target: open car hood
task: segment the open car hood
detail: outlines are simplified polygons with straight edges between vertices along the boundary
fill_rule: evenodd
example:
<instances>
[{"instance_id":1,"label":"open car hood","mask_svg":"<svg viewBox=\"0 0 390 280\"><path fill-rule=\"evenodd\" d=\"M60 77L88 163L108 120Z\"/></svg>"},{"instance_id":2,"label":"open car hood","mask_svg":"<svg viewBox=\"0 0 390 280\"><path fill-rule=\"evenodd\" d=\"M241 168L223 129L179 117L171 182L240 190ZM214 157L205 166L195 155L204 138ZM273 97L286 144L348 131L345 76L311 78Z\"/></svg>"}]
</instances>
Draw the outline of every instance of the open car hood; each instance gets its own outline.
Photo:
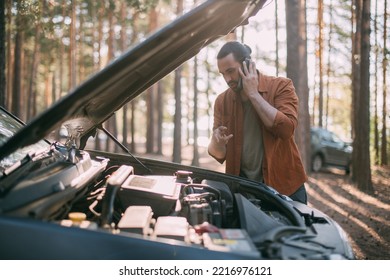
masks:
<instances>
[{"instance_id":1,"label":"open car hood","mask_svg":"<svg viewBox=\"0 0 390 280\"><path fill-rule=\"evenodd\" d=\"M132 100L152 85L186 61L194 56L204 47L222 36L226 35L237 27L247 23L249 18L257 13L267 0L209 0L174 21L152 35L147 39L133 48L126 52L103 69L76 88L66 96L55 103L48 109L36 117L0 147L0 159L8 155L20 148L35 143L45 137L52 131L64 124L73 136L88 138L88 135L94 135L98 127L125 104ZM79 145L83 147L83 140Z\"/></svg>"}]
</instances>

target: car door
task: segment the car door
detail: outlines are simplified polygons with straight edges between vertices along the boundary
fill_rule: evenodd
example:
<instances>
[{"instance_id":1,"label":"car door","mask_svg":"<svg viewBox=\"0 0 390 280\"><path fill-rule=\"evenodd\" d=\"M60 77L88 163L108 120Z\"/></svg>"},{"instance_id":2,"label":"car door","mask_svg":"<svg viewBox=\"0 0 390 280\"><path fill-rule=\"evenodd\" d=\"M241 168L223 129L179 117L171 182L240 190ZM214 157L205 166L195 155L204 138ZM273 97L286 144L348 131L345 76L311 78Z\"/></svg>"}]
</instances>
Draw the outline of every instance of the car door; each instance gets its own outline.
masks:
<instances>
[{"instance_id":1,"label":"car door","mask_svg":"<svg viewBox=\"0 0 390 280\"><path fill-rule=\"evenodd\" d=\"M333 156L334 164L342 166L346 166L348 163L349 159L349 155L347 151L346 150L346 143L333 133L331 133L332 137L332 141L334 148L333 152Z\"/></svg>"},{"instance_id":2,"label":"car door","mask_svg":"<svg viewBox=\"0 0 390 280\"><path fill-rule=\"evenodd\" d=\"M327 163L333 165L339 165L343 166L346 165L347 160L347 156L345 150L345 144L338 136L333 133L329 131L325 131L323 135L324 137L323 139L327 155Z\"/></svg>"},{"instance_id":3,"label":"car door","mask_svg":"<svg viewBox=\"0 0 390 280\"><path fill-rule=\"evenodd\" d=\"M321 145L325 155L325 160L326 164L334 164L335 160L334 158L335 152L335 148L336 148L332 140L332 137L330 133L326 130L321 130Z\"/></svg>"}]
</instances>

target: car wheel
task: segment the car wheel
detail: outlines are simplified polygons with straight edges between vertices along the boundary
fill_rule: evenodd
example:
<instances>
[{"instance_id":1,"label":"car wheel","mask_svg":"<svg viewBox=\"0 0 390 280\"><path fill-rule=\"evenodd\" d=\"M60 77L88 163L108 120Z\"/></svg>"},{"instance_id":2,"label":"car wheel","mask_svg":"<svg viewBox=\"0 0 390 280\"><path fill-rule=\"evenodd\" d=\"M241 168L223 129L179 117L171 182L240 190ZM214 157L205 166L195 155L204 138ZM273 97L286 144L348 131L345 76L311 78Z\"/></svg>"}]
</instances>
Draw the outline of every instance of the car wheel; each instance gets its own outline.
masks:
<instances>
[{"instance_id":1,"label":"car wheel","mask_svg":"<svg viewBox=\"0 0 390 280\"><path fill-rule=\"evenodd\" d=\"M351 173L351 163L349 163L345 168L345 174L348 175Z\"/></svg>"},{"instance_id":2,"label":"car wheel","mask_svg":"<svg viewBox=\"0 0 390 280\"><path fill-rule=\"evenodd\" d=\"M312 161L312 170L315 172L317 172L321 170L323 166L323 159L321 155L317 154L318 155L315 155Z\"/></svg>"}]
</instances>

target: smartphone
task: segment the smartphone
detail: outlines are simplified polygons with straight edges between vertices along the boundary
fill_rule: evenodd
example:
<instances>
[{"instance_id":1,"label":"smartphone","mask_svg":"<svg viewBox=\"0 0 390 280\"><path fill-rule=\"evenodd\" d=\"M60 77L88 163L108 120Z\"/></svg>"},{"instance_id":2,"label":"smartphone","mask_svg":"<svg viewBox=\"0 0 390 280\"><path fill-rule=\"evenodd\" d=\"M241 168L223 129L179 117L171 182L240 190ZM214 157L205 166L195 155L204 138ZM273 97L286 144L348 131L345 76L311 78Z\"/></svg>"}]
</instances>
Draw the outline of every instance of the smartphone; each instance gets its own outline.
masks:
<instances>
[{"instance_id":1,"label":"smartphone","mask_svg":"<svg viewBox=\"0 0 390 280\"><path fill-rule=\"evenodd\" d=\"M249 69L250 61L250 59L246 58L242 61L242 65L241 68L244 73L244 69L243 64L246 63L247 69ZM237 91L238 92L242 90L243 88L242 80L241 75L238 80Z\"/></svg>"}]
</instances>

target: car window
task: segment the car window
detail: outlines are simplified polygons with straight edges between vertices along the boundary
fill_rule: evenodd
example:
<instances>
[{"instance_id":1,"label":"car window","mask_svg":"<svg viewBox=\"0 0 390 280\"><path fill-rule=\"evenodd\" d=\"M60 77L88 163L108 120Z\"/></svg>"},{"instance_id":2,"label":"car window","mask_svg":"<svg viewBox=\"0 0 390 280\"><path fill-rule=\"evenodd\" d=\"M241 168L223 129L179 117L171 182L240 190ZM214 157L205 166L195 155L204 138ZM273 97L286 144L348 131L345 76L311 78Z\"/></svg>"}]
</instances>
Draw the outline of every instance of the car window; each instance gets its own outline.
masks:
<instances>
[{"instance_id":1,"label":"car window","mask_svg":"<svg viewBox=\"0 0 390 280\"><path fill-rule=\"evenodd\" d=\"M25 147L19 149L10 155L4 158L0 162L0 171L4 170L12 166L18 161L22 159L29 153L35 151L39 151L49 147L48 143L42 140L35 144ZM23 124L19 122L3 111L0 110L0 146L4 143L16 133L20 129L23 127Z\"/></svg>"},{"instance_id":2,"label":"car window","mask_svg":"<svg viewBox=\"0 0 390 280\"><path fill-rule=\"evenodd\" d=\"M333 133L331 133L332 141L338 143L343 143L343 142L338 136Z\"/></svg>"},{"instance_id":3,"label":"car window","mask_svg":"<svg viewBox=\"0 0 390 280\"><path fill-rule=\"evenodd\" d=\"M316 144L320 142L320 137L318 132L314 130L311 132L311 139L312 143L315 143Z\"/></svg>"},{"instance_id":4,"label":"car window","mask_svg":"<svg viewBox=\"0 0 390 280\"><path fill-rule=\"evenodd\" d=\"M322 131L322 139L325 141L329 141L330 143L333 139L332 134L327 131L323 130L325 131Z\"/></svg>"},{"instance_id":5,"label":"car window","mask_svg":"<svg viewBox=\"0 0 390 280\"><path fill-rule=\"evenodd\" d=\"M11 136L15 134L15 132L19 130L23 125L10 117L9 115L2 111L0 111L0 145L1 145L7 141Z\"/></svg>"}]
</instances>

